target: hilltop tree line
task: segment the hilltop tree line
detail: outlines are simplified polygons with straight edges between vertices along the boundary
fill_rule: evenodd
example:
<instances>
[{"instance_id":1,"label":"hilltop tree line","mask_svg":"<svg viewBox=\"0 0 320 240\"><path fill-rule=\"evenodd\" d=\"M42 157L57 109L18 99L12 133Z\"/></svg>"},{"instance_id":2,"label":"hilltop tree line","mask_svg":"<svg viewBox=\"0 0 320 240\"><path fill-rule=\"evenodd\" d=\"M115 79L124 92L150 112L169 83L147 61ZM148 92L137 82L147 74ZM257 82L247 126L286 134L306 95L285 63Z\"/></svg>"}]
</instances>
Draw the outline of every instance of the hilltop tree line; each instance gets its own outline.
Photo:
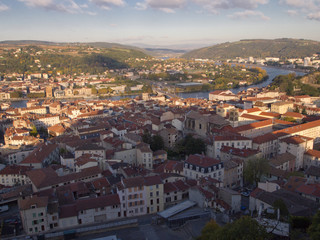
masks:
<instances>
[{"instance_id":1,"label":"hilltop tree line","mask_svg":"<svg viewBox=\"0 0 320 240\"><path fill-rule=\"evenodd\" d=\"M297 77L294 73L291 73L287 75L280 75L275 78L272 83L270 89L273 90L278 90L282 92L286 92L287 95L291 96L298 95L302 95L319 96L320 94L320 88L313 85L303 83L301 80L301 77Z\"/></svg>"}]
</instances>

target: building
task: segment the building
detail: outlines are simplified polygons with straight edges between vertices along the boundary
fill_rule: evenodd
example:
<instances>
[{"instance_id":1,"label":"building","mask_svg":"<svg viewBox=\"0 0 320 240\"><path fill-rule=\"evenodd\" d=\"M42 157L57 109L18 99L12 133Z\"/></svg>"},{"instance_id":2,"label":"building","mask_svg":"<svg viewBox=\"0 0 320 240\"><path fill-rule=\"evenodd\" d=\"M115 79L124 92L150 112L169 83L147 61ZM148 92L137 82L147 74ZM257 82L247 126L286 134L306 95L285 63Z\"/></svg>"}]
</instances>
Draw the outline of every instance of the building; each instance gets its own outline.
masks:
<instances>
[{"instance_id":1,"label":"building","mask_svg":"<svg viewBox=\"0 0 320 240\"><path fill-rule=\"evenodd\" d=\"M43 197L39 197L35 195L19 199L18 202L21 218L22 224L24 229L28 235L39 234L39 233L46 232L48 229L47 213L48 211L48 198L47 196Z\"/></svg>"},{"instance_id":2,"label":"building","mask_svg":"<svg viewBox=\"0 0 320 240\"><path fill-rule=\"evenodd\" d=\"M289 111L293 111L293 102L278 102L271 104L271 112L282 114L283 114Z\"/></svg>"},{"instance_id":3,"label":"building","mask_svg":"<svg viewBox=\"0 0 320 240\"><path fill-rule=\"evenodd\" d=\"M224 163L219 160L202 155L191 155L184 161L183 173L185 177L196 180L203 177L211 177L220 181L223 181L224 177Z\"/></svg>"}]
</instances>

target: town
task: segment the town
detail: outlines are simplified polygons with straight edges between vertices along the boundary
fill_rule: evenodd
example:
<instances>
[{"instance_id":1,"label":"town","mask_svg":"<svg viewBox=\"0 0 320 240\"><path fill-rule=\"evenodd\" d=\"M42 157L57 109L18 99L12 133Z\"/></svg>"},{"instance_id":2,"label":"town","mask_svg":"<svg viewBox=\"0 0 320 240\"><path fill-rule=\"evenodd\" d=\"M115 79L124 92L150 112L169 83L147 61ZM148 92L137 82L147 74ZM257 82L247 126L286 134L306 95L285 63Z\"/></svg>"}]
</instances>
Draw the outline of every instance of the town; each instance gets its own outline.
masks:
<instances>
[{"instance_id":1,"label":"town","mask_svg":"<svg viewBox=\"0 0 320 240\"><path fill-rule=\"evenodd\" d=\"M51 47L24 46L11 48L2 48L2 69L0 85L0 142L0 205L1 233L4 238L29 236L48 239L75 238L86 239L113 234L129 240L128 231L132 231L130 237L179 239L206 238L201 231L214 222L223 227L247 216L273 236L289 238L297 231L299 235L308 230L294 226L294 221L304 221L310 224L319 207L320 173L320 102L319 91L320 75L317 71L319 55L284 61L274 57L259 59L253 57L230 59L224 62L205 59L159 59L141 53L131 52L132 56L112 65L104 54L109 50L120 56L122 50L83 46ZM266 70L261 68L264 64L275 67L304 69L302 78L292 73L270 79ZM208 92L208 97L200 98L180 97L179 93ZM268 81L265 87L256 87Z\"/></svg>"},{"instance_id":2,"label":"town","mask_svg":"<svg viewBox=\"0 0 320 240\"><path fill-rule=\"evenodd\" d=\"M132 219L129 224L137 224L136 218L146 215L156 216L152 221L165 223L171 230L184 226L191 219L214 218L225 224L241 214L247 214L261 221L269 216L265 213L273 212L276 199L282 202L291 216L312 217L319 207L320 172L319 159L320 114L319 97L311 97L306 95L288 96L284 92L254 88L234 94L229 90L217 90L209 93L209 99L181 98L170 98L162 94L143 93L136 97L117 100L103 99L90 99L60 100L52 95L52 88L47 86L45 100L30 99L26 102L26 106L13 108L8 102L1 102L1 129L4 134L4 142L1 147L2 166L0 171L1 205L16 206L16 224L4 223L2 229L6 228L9 236L13 234L42 235L49 239L65 234L63 230L71 230L72 234L81 233L80 228L114 221L126 226L127 222L121 223L126 218ZM285 220L273 233L282 236L289 236L288 224ZM271 227L279 222L275 219L268 219Z\"/></svg>"}]
</instances>

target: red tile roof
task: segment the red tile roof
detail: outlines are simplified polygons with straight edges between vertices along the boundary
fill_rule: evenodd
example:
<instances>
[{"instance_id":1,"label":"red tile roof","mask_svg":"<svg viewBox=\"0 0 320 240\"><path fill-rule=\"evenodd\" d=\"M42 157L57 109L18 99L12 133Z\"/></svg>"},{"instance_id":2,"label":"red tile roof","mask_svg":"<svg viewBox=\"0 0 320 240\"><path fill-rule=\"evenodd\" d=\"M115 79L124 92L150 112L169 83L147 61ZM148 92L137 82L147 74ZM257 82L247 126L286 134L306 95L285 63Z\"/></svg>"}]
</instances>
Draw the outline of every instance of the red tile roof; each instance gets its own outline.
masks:
<instances>
[{"instance_id":1,"label":"red tile roof","mask_svg":"<svg viewBox=\"0 0 320 240\"><path fill-rule=\"evenodd\" d=\"M212 158L202 155L196 154L198 155L190 155L185 162L187 163L201 167L210 167L220 163L222 161Z\"/></svg>"}]
</instances>

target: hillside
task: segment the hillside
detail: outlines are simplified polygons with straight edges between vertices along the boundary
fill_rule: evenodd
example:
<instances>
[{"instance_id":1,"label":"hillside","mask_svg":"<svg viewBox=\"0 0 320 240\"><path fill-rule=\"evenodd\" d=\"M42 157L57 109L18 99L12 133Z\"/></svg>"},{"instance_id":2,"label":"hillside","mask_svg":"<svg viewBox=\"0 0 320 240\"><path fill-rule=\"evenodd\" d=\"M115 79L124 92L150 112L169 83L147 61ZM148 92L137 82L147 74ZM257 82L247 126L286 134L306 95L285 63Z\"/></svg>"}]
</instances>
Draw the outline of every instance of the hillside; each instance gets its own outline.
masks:
<instances>
[{"instance_id":1,"label":"hillside","mask_svg":"<svg viewBox=\"0 0 320 240\"><path fill-rule=\"evenodd\" d=\"M302 77L298 77L293 73L286 75L280 75L275 78L272 83L270 87L271 90L278 90L282 92L286 92L288 96L301 95L309 95L314 97L318 97L320 94L320 72L314 72L309 74Z\"/></svg>"},{"instance_id":2,"label":"hillside","mask_svg":"<svg viewBox=\"0 0 320 240\"><path fill-rule=\"evenodd\" d=\"M310 40L296 39L280 39L270 40L259 39L255 40L243 40L235 42L230 42L219 44L212 46L194 50L187 53L181 57L189 59L194 58L213 59L220 60L233 59L237 57L247 58L248 57L262 58L269 57L278 57L282 59L291 58L302 58L316 53L320 53L320 42Z\"/></svg>"},{"instance_id":3,"label":"hillside","mask_svg":"<svg viewBox=\"0 0 320 240\"><path fill-rule=\"evenodd\" d=\"M0 42L0 72L5 73L10 73L15 72L19 73L45 71L58 72L65 74L88 72L94 74L101 73L108 69L128 68L133 64L136 58L149 58L149 56L135 47L122 47L122 45L113 44L83 43L79 44L69 43L56 43L37 41L9 41L5 42Z\"/></svg>"}]
</instances>

